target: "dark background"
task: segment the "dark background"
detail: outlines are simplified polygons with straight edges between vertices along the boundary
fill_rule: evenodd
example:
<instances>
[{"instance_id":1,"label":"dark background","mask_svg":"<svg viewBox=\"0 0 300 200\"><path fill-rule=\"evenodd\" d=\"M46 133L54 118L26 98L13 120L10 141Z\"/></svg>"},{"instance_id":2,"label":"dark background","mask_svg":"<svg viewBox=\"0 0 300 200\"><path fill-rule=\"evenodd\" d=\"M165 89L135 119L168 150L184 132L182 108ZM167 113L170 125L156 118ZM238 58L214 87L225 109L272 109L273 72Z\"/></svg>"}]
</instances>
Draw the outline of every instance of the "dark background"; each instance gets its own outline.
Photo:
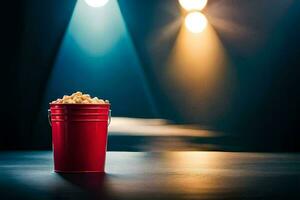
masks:
<instances>
[{"instance_id":1,"label":"dark background","mask_svg":"<svg viewBox=\"0 0 300 200\"><path fill-rule=\"evenodd\" d=\"M159 113L157 117L146 113L141 109L133 109L130 113L114 110L114 116L145 117L156 117L170 119L175 123L184 124L198 124L215 130L219 130L238 137L241 144L249 138L254 139L253 145L262 144L270 146L279 151L299 151L298 128L299 81L300 29L300 2L295 0L286 1L278 0L255 0L251 1L223 0L211 0L204 12L208 17L213 19L213 15L217 15L221 18L230 20L235 26L230 26L230 32L214 27L231 61L232 69L235 73L234 90L227 110L213 119L207 120L205 114L191 111L191 117L186 117L176 109L179 105L170 100L170 93L177 93L176 84L173 91L164 90L163 82L166 78L163 72L164 63L169 54L177 35L176 31L159 45L152 48L153 39L160 29L169 23L175 18L180 16L180 11L177 0L119 0L119 5L139 57ZM40 111L48 108L41 108L45 88L59 48L76 2L75 0L62 1L58 0L47 1L31 0L24 0L20 2L5 2L1 8L2 19L1 34L2 43L1 66L2 107L1 111L2 125L0 145L0 149L46 149L51 147L50 129L47 123L47 118L38 121ZM114 104L123 103L131 99L114 100ZM224 12L214 12L217 6L223 8ZM187 98L184 93L178 93L178 98ZM228 33L238 32L242 29L244 33L237 35Z\"/></svg>"}]
</instances>

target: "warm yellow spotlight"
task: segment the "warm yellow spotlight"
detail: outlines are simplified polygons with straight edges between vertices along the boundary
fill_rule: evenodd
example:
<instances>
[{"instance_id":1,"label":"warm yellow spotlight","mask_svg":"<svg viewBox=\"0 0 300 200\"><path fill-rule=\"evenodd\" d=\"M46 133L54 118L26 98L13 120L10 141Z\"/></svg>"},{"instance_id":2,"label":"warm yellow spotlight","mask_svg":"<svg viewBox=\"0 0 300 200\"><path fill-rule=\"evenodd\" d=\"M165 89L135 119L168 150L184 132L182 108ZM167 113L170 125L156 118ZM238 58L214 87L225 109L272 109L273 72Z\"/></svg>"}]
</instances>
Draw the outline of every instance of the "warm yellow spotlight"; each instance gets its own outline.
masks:
<instances>
[{"instance_id":1,"label":"warm yellow spotlight","mask_svg":"<svg viewBox=\"0 0 300 200\"><path fill-rule=\"evenodd\" d=\"M205 16L201 13L199 12L193 12L189 14L188 14L185 19L185 24L189 31L193 32L194 33L199 33L203 31L207 25L207 20Z\"/></svg>"},{"instance_id":2,"label":"warm yellow spotlight","mask_svg":"<svg viewBox=\"0 0 300 200\"><path fill-rule=\"evenodd\" d=\"M217 33L208 21L207 25L201 34L196 34L190 31L185 24L181 27L171 53L166 64L165 80L164 81L165 90L170 96L170 100L173 105L179 105L177 108L178 113L185 118L195 122L208 123L214 120L219 120L221 116L229 111L232 94L234 89L235 71L232 69L225 50L219 38ZM176 87L177 93L174 93L174 87ZM178 95L179 92L182 96Z\"/></svg>"},{"instance_id":3,"label":"warm yellow spotlight","mask_svg":"<svg viewBox=\"0 0 300 200\"><path fill-rule=\"evenodd\" d=\"M179 0L180 5L185 9L188 10L201 10L206 6L207 2L207 0Z\"/></svg>"},{"instance_id":4,"label":"warm yellow spotlight","mask_svg":"<svg viewBox=\"0 0 300 200\"><path fill-rule=\"evenodd\" d=\"M94 7L101 7L105 5L110 0L85 0L85 1L89 6Z\"/></svg>"}]
</instances>

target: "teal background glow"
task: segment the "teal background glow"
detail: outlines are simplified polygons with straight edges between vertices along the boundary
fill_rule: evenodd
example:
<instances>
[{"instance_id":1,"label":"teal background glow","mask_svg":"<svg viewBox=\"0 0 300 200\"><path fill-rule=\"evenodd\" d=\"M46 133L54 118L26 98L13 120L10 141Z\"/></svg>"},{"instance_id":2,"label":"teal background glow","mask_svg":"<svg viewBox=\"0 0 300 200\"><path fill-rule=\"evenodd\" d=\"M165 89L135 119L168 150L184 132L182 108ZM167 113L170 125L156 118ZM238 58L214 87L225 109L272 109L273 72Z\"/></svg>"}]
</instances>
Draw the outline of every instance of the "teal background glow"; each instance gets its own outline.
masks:
<instances>
[{"instance_id":1,"label":"teal background glow","mask_svg":"<svg viewBox=\"0 0 300 200\"><path fill-rule=\"evenodd\" d=\"M129 116L152 117L157 117L157 111L148 88L141 65L122 17L118 4L116 0L110 0L104 7L95 8L88 6L83 0L79 0L76 5L53 67L45 93L44 105L55 99L79 90L89 94L110 100L114 114L120 116L124 115Z\"/></svg>"}]
</instances>

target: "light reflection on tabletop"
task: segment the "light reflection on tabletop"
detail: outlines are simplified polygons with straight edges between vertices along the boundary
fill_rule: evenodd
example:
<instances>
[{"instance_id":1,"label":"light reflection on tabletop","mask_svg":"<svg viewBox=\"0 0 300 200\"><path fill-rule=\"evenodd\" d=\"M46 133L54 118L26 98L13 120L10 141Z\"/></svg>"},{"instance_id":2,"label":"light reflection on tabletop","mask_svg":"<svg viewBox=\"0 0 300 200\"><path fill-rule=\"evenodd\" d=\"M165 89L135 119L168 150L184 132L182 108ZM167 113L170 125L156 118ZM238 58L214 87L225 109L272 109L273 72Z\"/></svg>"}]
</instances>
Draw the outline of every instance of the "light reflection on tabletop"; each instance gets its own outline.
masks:
<instances>
[{"instance_id":1,"label":"light reflection on tabletop","mask_svg":"<svg viewBox=\"0 0 300 200\"><path fill-rule=\"evenodd\" d=\"M266 199L274 196L281 197L300 197L298 192L300 176L300 154L247 153L213 152L108 152L106 174L57 174L53 172L52 163L52 152L38 152L0 152L0 187L1 193L11 198L26 197L38 199L42 196L46 199L61 198L73 198L77 199L91 197L109 199L217 199L235 199L245 197L249 199Z\"/></svg>"},{"instance_id":2,"label":"light reflection on tabletop","mask_svg":"<svg viewBox=\"0 0 300 200\"><path fill-rule=\"evenodd\" d=\"M119 135L142 136L183 136L206 137L210 137L219 136L222 134L219 132L213 131L194 125L177 125L163 119L150 119L136 118L116 117L112 117L111 125L110 123L109 128L109 135Z\"/></svg>"}]
</instances>

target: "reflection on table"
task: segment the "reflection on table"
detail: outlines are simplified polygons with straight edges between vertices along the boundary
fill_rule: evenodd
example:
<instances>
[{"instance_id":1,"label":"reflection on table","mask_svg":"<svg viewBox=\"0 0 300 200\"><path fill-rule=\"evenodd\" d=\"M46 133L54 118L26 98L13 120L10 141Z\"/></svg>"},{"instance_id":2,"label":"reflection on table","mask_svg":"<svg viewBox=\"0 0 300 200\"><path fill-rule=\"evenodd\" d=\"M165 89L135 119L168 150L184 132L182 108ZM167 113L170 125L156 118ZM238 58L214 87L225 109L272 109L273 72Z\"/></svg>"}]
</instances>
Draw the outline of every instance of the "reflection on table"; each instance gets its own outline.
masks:
<instances>
[{"instance_id":1,"label":"reflection on table","mask_svg":"<svg viewBox=\"0 0 300 200\"><path fill-rule=\"evenodd\" d=\"M12 198L55 199L80 199L89 197L99 199L225 199L280 199L299 198L300 162L300 154L248 153L206 152L108 152L106 174L57 174L53 172L52 162L52 153L48 151L44 152L37 152L0 152L0 189L3 197Z\"/></svg>"}]
</instances>

